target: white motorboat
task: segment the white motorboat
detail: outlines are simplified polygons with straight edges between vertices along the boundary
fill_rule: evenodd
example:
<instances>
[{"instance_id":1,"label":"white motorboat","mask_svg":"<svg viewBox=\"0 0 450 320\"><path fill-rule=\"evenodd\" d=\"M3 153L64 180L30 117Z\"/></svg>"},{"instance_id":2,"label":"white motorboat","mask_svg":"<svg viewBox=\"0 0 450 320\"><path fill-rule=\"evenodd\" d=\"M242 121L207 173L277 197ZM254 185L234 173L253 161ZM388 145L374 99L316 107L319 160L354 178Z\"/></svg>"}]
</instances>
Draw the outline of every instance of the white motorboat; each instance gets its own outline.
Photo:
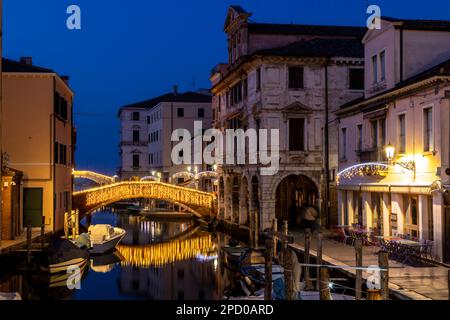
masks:
<instances>
[{"instance_id":1,"label":"white motorboat","mask_svg":"<svg viewBox=\"0 0 450 320\"><path fill-rule=\"evenodd\" d=\"M96 225L91 225L88 230L90 245L89 251L93 254L102 254L108 252L113 251L126 234L126 232L124 229L105 224L98 224Z\"/></svg>"}]
</instances>

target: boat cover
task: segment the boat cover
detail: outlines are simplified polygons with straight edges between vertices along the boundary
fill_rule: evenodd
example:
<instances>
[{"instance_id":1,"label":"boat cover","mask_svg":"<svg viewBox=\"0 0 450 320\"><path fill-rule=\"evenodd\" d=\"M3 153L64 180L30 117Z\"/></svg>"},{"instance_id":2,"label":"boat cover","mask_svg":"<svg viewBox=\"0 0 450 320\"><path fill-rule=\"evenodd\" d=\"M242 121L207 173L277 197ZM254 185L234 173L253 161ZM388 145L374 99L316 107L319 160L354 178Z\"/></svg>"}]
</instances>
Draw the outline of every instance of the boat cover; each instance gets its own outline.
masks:
<instances>
[{"instance_id":1,"label":"boat cover","mask_svg":"<svg viewBox=\"0 0 450 320\"><path fill-rule=\"evenodd\" d=\"M65 239L53 239L50 243L47 249L46 256L48 257L47 261L49 265L55 264L67 261L78 258L88 259L89 255L88 251L84 249L79 248L73 243L69 240Z\"/></svg>"},{"instance_id":2,"label":"boat cover","mask_svg":"<svg viewBox=\"0 0 450 320\"><path fill-rule=\"evenodd\" d=\"M90 240L94 243L100 243L110 239L113 236L114 232L114 228L111 226L107 224L98 224L96 225L91 225L88 230L90 236Z\"/></svg>"}]
</instances>

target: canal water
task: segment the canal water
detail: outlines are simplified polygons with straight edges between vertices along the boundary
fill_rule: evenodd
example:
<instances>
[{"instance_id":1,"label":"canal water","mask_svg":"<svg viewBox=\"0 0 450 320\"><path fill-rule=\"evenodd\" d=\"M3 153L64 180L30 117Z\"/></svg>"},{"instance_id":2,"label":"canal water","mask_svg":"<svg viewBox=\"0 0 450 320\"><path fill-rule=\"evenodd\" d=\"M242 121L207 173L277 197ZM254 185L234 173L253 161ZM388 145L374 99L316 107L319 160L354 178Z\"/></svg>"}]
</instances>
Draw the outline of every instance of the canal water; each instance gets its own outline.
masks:
<instances>
[{"instance_id":1,"label":"canal water","mask_svg":"<svg viewBox=\"0 0 450 320\"><path fill-rule=\"evenodd\" d=\"M17 273L4 277L0 284L1 291L18 291L24 299L62 299L85 300L95 299L109 300L144 299L196 300L209 299L220 299L230 283L230 275L227 269L221 266L220 246L228 240L224 234L211 234L193 220L154 220L121 212L115 212L112 208L93 213L91 224L108 224L126 229L126 235L113 254L91 257L89 264L83 271L79 289L70 290L67 286L53 287L53 279L34 274Z\"/></svg>"}]
</instances>

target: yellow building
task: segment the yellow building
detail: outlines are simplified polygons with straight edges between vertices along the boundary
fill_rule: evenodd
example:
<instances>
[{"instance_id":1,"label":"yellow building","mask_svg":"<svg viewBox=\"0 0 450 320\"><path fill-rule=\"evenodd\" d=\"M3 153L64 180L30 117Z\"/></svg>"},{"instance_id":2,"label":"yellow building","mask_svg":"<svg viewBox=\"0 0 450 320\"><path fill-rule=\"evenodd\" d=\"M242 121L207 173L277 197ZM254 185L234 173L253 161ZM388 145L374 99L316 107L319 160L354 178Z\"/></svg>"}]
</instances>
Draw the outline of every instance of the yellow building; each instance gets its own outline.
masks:
<instances>
[{"instance_id":1,"label":"yellow building","mask_svg":"<svg viewBox=\"0 0 450 320\"><path fill-rule=\"evenodd\" d=\"M46 228L54 231L61 230L63 226L64 212L71 209L73 155L75 139L73 125L72 109L73 93L67 83L68 78L60 76L50 69L33 66L31 58L21 58L19 62L3 58L3 106L2 147L5 161L4 165L23 172L22 189L20 196L20 227L24 228L29 224L34 227L40 226L44 216Z\"/></svg>"}]
</instances>

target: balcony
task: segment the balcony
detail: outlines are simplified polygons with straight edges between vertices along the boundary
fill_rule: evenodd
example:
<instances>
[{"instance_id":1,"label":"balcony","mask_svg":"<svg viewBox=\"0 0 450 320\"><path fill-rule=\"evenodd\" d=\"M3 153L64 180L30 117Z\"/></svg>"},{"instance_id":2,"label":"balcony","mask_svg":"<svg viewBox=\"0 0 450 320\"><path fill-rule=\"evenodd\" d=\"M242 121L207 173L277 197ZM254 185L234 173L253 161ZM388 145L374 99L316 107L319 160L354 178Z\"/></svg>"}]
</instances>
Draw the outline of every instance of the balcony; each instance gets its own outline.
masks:
<instances>
[{"instance_id":1,"label":"balcony","mask_svg":"<svg viewBox=\"0 0 450 320\"><path fill-rule=\"evenodd\" d=\"M119 144L119 146L146 146L148 145L148 141L121 141Z\"/></svg>"},{"instance_id":2,"label":"balcony","mask_svg":"<svg viewBox=\"0 0 450 320\"><path fill-rule=\"evenodd\" d=\"M380 147L375 147L367 149L354 151L358 154L357 155L361 163L374 162L386 162L387 160L384 148Z\"/></svg>"}]
</instances>

